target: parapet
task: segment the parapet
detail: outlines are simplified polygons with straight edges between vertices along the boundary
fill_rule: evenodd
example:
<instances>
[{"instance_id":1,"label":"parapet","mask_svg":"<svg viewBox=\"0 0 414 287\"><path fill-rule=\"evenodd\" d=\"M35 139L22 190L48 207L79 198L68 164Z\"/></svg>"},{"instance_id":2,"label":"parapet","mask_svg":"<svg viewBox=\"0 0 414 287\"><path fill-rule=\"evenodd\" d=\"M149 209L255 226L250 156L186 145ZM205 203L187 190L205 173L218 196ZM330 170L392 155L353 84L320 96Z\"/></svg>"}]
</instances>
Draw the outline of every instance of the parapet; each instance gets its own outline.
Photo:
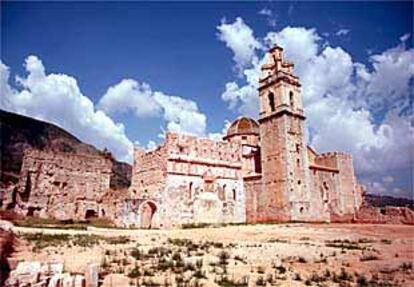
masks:
<instances>
[{"instance_id":1,"label":"parapet","mask_svg":"<svg viewBox=\"0 0 414 287\"><path fill-rule=\"evenodd\" d=\"M331 168L342 169L345 163L345 165L351 165L352 167L352 157L350 154L343 152L326 152L328 153L324 153L317 155L314 159L314 163L317 165L323 166Z\"/></svg>"},{"instance_id":2,"label":"parapet","mask_svg":"<svg viewBox=\"0 0 414 287\"><path fill-rule=\"evenodd\" d=\"M328 158L347 158L352 159L352 155L344 152L340 152L334 151L336 152L332 152L322 153L316 156L318 157L315 158L319 159Z\"/></svg>"},{"instance_id":3,"label":"parapet","mask_svg":"<svg viewBox=\"0 0 414 287\"><path fill-rule=\"evenodd\" d=\"M241 152L242 146L240 142L217 141L206 138L202 138L194 136L174 133L169 132L166 136L165 147L167 151L168 157L179 157L202 158L206 160L221 161L225 161L230 163L241 162Z\"/></svg>"},{"instance_id":4,"label":"parapet","mask_svg":"<svg viewBox=\"0 0 414 287\"><path fill-rule=\"evenodd\" d=\"M50 163L60 166L80 170L90 171L93 170L99 170L104 173L111 173L112 165L111 160L106 157L102 155L81 154L69 153L65 152L43 151L35 149L26 149L24 152L23 162L29 165L29 167L35 165L35 162Z\"/></svg>"}]
</instances>

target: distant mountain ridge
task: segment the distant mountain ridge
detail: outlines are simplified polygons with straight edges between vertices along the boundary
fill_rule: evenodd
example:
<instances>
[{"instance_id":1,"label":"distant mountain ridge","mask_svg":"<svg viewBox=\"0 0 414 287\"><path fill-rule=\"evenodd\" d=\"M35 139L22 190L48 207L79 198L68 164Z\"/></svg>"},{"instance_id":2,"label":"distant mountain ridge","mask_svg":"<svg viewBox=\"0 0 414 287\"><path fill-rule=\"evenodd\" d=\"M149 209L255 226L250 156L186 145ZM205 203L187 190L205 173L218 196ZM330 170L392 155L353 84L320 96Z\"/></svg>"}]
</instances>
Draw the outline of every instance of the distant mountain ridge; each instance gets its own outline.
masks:
<instances>
[{"instance_id":1,"label":"distant mountain ridge","mask_svg":"<svg viewBox=\"0 0 414 287\"><path fill-rule=\"evenodd\" d=\"M383 195L367 194L365 196L365 201L366 201L368 205L376 207L382 208L386 206L390 206L407 207L414 210L414 200L405 198L398 198L390 196Z\"/></svg>"},{"instance_id":2,"label":"distant mountain ridge","mask_svg":"<svg viewBox=\"0 0 414 287\"><path fill-rule=\"evenodd\" d=\"M18 114L0 110L0 128L1 134L0 138L1 166L1 178L0 183L3 187L12 182L17 182L25 149L33 148L45 151L64 152L78 154L82 154L99 155L109 157L113 160L113 165L111 179L111 187L116 189L129 187L132 167L126 163L116 161L108 152L99 150L92 145L84 143L68 132L56 125Z\"/></svg>"}]
</instances>

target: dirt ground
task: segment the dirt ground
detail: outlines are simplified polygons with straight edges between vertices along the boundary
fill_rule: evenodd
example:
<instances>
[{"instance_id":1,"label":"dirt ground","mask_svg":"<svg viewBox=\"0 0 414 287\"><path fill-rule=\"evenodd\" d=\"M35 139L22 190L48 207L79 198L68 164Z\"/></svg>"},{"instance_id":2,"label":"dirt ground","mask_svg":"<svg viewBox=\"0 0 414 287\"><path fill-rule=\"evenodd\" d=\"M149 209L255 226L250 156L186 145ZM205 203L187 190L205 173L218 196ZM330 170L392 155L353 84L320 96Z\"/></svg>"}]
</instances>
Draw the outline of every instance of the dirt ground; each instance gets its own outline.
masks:
<instances>
[{"instance_id":1,"label":"dirt ground","mask_svg":"<svg viewBox=\"0 0 414 287\"><path fill-rule=\"evenodd\" d=\"M65 270L73 273L82 272L90 262L101 264L101 275L103 286L168 286L342 286L414 286L414 271L412 266L414 259L414 226L396 225L318 224L278 224L276 225L248 225L208 228L173 230L127 230L90 228L86 231L78 230L38 229L14 227L13 231L19 235L20 243L14 256L15 260L59 261L64 263ZM41 232L53 236L63 234L78 236L64 242L40 245L26 236ZM99 238L126 238L125 242L99 240L95 242L76 245L76 240L94 237Z\"/></svg>"}]
</instances>

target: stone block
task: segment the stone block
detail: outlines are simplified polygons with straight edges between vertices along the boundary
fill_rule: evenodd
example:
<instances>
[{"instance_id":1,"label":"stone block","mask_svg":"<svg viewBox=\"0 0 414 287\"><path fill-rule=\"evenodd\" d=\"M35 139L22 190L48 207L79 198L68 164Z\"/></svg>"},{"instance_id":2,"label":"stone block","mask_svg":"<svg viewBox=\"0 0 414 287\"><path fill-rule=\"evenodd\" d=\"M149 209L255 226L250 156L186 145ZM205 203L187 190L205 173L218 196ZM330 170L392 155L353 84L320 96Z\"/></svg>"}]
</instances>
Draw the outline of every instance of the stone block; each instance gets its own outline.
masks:
<instances>
[{"instance_id":1,"label":"stone block","mask_svg":"<svg viewBox=\"0 0 414 287\"><path fill-rule=\"evenodd\" d=\"M98 287L98 281L99 269L99 265L95 263L91 264L89 264L85 273L85 277L86 287Z\"/></svg>"},{"instance_id":2,"label":"stone block","mask_svg":"<svg viewBox=\"0 0 414 287\"><path fill-rule=\"evenodd\" d=\"M85 277L82 275L77 274L72 277L74 277L73 282L73 287L84 287L85 285Z\"/></svg>"},{"instance_id":3,"label":"stone block","mask_svg":"<svg viewBox=\"0 0 414 287\"><path fill-rule=\"evenodd\" d=\"M41 265L40 262L34 261L30 261L28 262L20 262L17 266L16 270L15 271L17 275L26 274L35 274L39 273L41 269Z\"/></svg>"}]
</instances>

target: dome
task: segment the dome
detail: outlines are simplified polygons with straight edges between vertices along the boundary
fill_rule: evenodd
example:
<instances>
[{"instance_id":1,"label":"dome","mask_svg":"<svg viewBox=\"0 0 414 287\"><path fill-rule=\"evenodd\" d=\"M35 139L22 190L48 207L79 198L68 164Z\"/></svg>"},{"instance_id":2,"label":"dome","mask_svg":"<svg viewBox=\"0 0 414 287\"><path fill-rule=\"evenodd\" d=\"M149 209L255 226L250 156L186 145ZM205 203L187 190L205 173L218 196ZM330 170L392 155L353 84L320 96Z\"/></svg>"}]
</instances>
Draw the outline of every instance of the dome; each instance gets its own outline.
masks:
<instances>
[{"instance_id":1,"label":"dome","mask_svg":"<svg viewBox=\"0 0 414 287\"><path fill-rule=\"evenodd\" d=\"M231 124L227 131L226 139L227 138L236 135L259 135L259 126L257 122L254 119L246 117L240 117Z\"/></svg>"}]
</instances>

